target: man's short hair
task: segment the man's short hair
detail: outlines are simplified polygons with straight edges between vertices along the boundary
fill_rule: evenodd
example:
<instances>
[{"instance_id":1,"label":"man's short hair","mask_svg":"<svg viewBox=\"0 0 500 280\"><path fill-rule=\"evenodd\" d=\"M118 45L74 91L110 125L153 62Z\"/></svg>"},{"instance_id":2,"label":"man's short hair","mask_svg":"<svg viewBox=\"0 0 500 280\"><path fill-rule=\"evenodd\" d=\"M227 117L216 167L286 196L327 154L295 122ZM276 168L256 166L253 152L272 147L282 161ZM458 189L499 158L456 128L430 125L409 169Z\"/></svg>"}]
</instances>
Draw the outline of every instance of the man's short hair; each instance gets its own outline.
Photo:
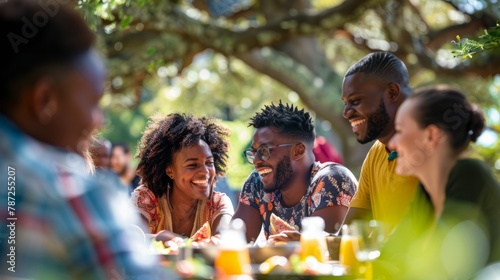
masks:
<instances>
[{"instance_id":1,"label":"man's short hair","mask_svg":"<svg viewBox=\"0 0 500 280\"><path fill-rule=\"evenodd\" d=\"M0 68L0 111L4 111L17 102L23 89L33 85L39 78L46 74L48 68L69 65L75 58L89 50L94 43L95 35L91 32L74 6L62 4L58 1L14 0L16 1L0 1L0 60L2 64Z\"/></svg>"},{"instance_id":2,"label":"man's short hair","mask_svg":"<svg viewBox=\"0 0 500 280\"><path fill-rule=\"evenodd\" d=\"M309 144L313 144L315 139L316 134L312 119L309 113L304 111L304 109L299 110L298 107L288 104L284 104L280 101L278 105L271 103L271 105L265 105L261 112L256 113L254 117L252 117L249 126L253 126L255 128L259 128L271 126L279 129L281 134L294 138L299 139Z\"/></svg>"},{"instance_id":3,"label":"man's short hair","mask_svg":"<svg viewBox=\"0 0 500 280\"><path fill-rule=\"evenodd\" d=\"M389 82L393 82L397 83L404 88L403 92L407 95L411 93L411 89L409 83L409 74L405 64L396 55L386 52L375 52L367 55L349 68L345 75L346 77L357 73L362 73L380 78Z\"/></svg>"}]
</instances>

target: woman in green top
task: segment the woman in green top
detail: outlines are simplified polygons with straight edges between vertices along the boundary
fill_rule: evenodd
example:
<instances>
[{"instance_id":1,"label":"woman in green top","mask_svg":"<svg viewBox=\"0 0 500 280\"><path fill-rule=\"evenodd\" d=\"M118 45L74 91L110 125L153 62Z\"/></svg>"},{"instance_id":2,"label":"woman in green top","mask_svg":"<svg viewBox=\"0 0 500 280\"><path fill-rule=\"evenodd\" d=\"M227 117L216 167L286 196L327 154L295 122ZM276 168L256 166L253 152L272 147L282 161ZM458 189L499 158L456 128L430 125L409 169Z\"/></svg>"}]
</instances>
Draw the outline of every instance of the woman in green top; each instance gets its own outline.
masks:
<instances>
[{"instance_id":1,"label":"woman in green top","mask_svg":"<svg viewBox=\"0 0 500 280\"><path fill-rule=\"evenodd\" d=\"M446 86L435 86L420 89L404 102L398 111L395 121L396 132L389 143L390 149L396 149L398 153L396 172L401 175L414 175L420 180L420 187L407 215L389 238L382 253L381 262L389 265L393 277L399 279L415 278L422 279L469 279L476 276L486 265L500 261L500 185L488 166L478 160L462 157L470 142L475 142L485 127L484 116L478 107L468 102L465 96L459 91Z\"/></svg>"}]
</instances>

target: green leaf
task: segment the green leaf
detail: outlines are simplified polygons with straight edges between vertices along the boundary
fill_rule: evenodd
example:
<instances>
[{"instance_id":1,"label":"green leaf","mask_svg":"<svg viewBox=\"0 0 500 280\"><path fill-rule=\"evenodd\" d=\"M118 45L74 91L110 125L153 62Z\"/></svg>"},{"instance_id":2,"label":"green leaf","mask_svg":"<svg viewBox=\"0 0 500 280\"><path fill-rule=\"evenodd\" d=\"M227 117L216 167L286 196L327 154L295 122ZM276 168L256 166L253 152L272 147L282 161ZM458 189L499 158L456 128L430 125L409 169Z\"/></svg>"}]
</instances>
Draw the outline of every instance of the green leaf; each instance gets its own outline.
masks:
<instances>
[{"instance_id":1,"label":"green leaf","mask_svg":"<svg viewBox=\"0 0 500 280\"><path fill-rule=\"evenodd\" d=\"M151 56L156 53L157 49L156 51L156 48L150 47L152 48L148 48L146 52L147 54L147 56Z\"/></svg>"},{"instance_id":2,"label":"green leaf","mask_svg":"<svg viewBox=\"0 0 500 280\"><path fill-rule=\"evenodd\" d=\"M127 16L123 18L121 22L121 29L125 29L129 27L133 20L133 17L131 16Z\"/></svg>"}]
</instances>

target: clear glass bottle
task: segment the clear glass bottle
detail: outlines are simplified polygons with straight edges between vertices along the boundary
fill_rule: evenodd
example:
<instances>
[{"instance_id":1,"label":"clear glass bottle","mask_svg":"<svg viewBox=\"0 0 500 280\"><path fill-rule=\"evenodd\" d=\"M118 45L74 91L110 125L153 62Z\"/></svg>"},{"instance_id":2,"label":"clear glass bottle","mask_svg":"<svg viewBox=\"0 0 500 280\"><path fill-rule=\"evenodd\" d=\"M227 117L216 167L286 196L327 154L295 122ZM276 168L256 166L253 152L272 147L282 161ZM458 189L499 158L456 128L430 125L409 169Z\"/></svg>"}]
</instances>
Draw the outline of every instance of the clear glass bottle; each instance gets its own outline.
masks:
<instances>
[{"instance_id":1,"label":"clear glass bottle","mask_svg":"<svg viewBox=\"0 0 500 280\"><path fill-rule=\"evenodd\" d=\"M236 219L231 222L228 228L221 230L221 240L219 246L218 254L215 260L215 264L214 264L216 271L217 279L224 279L230 276L239 275L250 275L251 273L250 257L245 235L246 231L244 222L240 219Z\"/></svg>"},{"instance_id":2,"label":"clear glass bottle","mask_svg":"<svg viewBox=\"0 0 500 280\"><path fill-rule=\"evenodd\" d=\"M324 220L320 217L307 217L302 220L302 231L300 240L301 250L300 256L303 261L310 256L315 257L318 261L323 262L327 262L329 259L329 254L326 242L326 238L324 230L325 226Z\"/></svg>"}]
</instances>

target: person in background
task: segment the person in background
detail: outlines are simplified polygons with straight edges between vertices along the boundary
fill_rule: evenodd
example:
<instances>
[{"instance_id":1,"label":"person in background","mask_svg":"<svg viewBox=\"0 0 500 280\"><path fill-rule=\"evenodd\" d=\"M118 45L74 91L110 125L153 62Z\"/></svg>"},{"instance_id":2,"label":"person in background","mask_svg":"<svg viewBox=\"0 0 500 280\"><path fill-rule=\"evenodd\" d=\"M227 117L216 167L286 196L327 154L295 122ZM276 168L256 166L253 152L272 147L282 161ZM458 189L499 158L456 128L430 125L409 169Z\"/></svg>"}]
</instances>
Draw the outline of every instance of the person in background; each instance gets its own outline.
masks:
<instances>
[{"instance_id":1,"label":"person in background","mask_svg":"<svg viewBox=\"0 0 500 280\"><path fill-rule=\"evenodd\" d=\"M111 153L110 168L119 175L122 184L129 187L129 191L132 192L140 183L141 178L137 173L135 168L131 164L132 156L128 145L122 142L113 143Z\"/></svg>"},{"instance_id":2,"label":"person in background","mask_svg":"<svg viewBox=\"0 0 500 280\"><path fill-rule=\"evenodd\" d=\"M398 151L399 156L396 168L397 174L416 176L421 183L407 216L400 223L387 243L382 258L393 264L401 265L395 271L396 279L476 279L475 274L487 263L500 262L500 184L486 164L479 160L466 157L464 153L471 142L475 142L485 127L484 117L478 106L469 103L462 92L445 85L420 88L399 108L395 122L395 133L389 143L389 147Z\"/></svg>"},{"instance_id":3,"label":"person in background","mask_svg":"<svg viewBox=\"0 0 500 280\"><path fill-rule=\"evenodd\" d=\"M247 231L246 236L248 242L255 241L263 227L266 238L272 233L270 225L271 213L285 221L297 231L301 231L301 222L303 218L311 216L318 216L324 219L326 232L333 232L337 230L345 215L351 199L357 187L357 182L354 176L348 169L341 165L333 163L321 164L315 161L313 150L315 135L315 130L310 114L291 105L280 102L276 104L267 105L251 119L250 125L256 129L253 138L251 148L244 152L248 162L254 165L255 169L246 180L241 191L239 203L233 219L240 218L245 222ZM280 239L294 240L299 238L296 233L292 235L287 235Z\"/></svg>"},{"instance_id":4,"label":"person in background","mask_svg":"<svg viewBox=\"0 0 500 280\"><path fill-rule=\"evenodd\" d=\"M142 179L143 184L134 190L131 200L138 209L148 223L150 232L154 234L165 231L186 237L191 237L208 221L213 235L219 233L220 229L228 225L234 212L231 201L227 195L214 190L217 177L224 176L227 162L229 145L228 138L231 132L219 123L217 119L206 117L195 117L191 115L174 113L166 116L159 114L152 117L144 133L137 151L137 156L140 160L137 170Z\"/></svg>"},{"instance_id":5,"label":"person in background","mask_svg":"<svg viewBox=\"0 0 500 280\"><path fill-rule=\"evenodd\" d=\"M413 197L419 181L412 176L404 176L396 174L395 169L397 162L397 153L387 147L388 141L394 134L394 118L399 107L402 103L411 93L408 73L406 67L402 61L392 54L385 52L376 52L367 55L348 69L343 81L342 90L342 99L345 105L343 115L350 123L359 143L364 144L376 140L370 149L363 163L360 175L358 189L351 202L344 224L349 224L355 219L375 219L384 223L387 231L391 230L405 214Z\"/></svg>"},{"instance_id":6,"label":"person in background","mask_svg":"<svg viewBox=\"0 0 500 280\"><path fill-rule=\"evenodd\" d=\"M105 138L101 137L93 137L89 150L90 158L89 164L92 165L93 172L92 174L100 179L113 180L115 185L118 185L125 189L130 196L130 190L125 187L122 183L118 175L109 168L110 164L111 153L111 149L112 145L110 141Z\"/></svg>"},{"instance_id":7,"label":"person in background","mask_svg":"<svg viewBox=\"0 0 500 280\"><path fill-rule=\"evenodd\" d=\"M130 237L127 230L129 222L142 222L127 202L127 196L110 182L96 180L85 172L85 162L81 155L91 136L102 123L102 114L98 104L103 92L103 86L106 75L103 60L93 47L95 37L73 5L66 5L56 1L47 2L41 1L18 0L0 2L0 94L0 165L2 180L5 184L0 189L0 252L0 279L175 279L179 277L159 267L159 259L140 250L140 242Z\"/></svg>"},{"instance_id":8,"label":"person in background","mask_svg":"<svg viewBox=\"0 0 500 280\"><path fill-rule=\"evenodd\" d=\"M110 141L104 138L100 137L101 138L94 138L90 146L89 150L91 155L92 161L96 169L105 170L109 170L110 166L111 152L112 145Z\"/></svg>"}]
</instances>

